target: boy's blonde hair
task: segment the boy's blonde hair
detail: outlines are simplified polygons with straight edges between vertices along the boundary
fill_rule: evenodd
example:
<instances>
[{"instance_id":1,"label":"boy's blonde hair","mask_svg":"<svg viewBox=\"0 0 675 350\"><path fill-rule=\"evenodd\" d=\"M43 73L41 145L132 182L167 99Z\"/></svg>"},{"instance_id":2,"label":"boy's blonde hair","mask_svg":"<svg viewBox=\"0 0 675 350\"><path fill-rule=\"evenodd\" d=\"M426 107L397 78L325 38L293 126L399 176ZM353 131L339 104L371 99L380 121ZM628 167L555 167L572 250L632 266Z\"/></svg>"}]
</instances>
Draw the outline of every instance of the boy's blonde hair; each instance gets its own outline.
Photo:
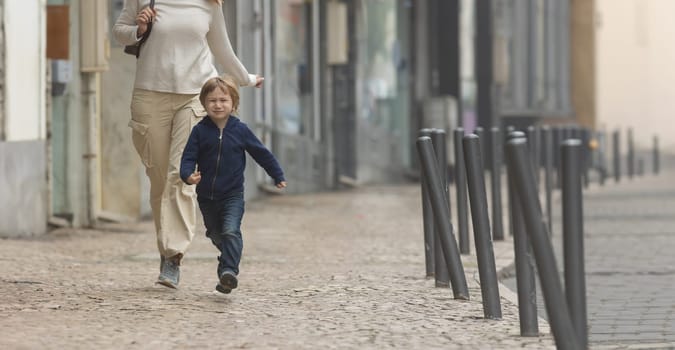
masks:
<instances>
[{"instance_id":1,"label":"boy's blonde hair","mask_svg":"<svg viewBox=\"0 0 675 350\"><path fill-rule=\"evenodd\" d=\"M215 77L210 79L205 82L200 92L199 99L202 105L206 108L206 97L217 88L221 89L225 93L229 94L232 100L232 109L233 113L237 112L239 104L239 94L238 85L231 78L224 76L226 77Z\"/></svg>"}]
</instances>

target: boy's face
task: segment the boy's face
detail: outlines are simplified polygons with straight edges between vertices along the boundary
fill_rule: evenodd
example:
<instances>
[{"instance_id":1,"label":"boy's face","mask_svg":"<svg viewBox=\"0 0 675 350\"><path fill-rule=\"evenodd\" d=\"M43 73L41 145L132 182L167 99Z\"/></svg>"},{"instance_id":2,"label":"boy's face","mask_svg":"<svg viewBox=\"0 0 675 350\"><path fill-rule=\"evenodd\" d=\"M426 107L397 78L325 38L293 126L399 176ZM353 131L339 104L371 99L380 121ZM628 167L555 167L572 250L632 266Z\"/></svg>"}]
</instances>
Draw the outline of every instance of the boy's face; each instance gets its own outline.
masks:
<instances>
[{"instance_id":1,"label":"boy's face","mask_svg":"<svg viewBox=\"0 0 675 350\"><path fill-rule=\"evenodd\" d=\"M205 108L208 114L212 119L217 120L223 120L227 118L232 112L232 108L233 102L231 97L228 92L224 91L220 88L216 88L210 93L206 97L205 101L206 103Z\"/></svg>"}]
</instances>

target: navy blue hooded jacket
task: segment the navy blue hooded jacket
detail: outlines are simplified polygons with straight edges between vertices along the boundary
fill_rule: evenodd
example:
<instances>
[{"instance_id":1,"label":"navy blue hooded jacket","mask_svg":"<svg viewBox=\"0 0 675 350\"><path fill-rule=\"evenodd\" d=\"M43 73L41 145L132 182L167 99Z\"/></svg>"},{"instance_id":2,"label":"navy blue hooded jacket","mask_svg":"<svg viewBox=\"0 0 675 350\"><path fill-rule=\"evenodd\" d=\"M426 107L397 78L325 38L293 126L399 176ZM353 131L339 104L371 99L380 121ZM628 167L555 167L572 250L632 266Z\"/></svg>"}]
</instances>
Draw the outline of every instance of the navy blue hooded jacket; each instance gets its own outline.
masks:
<instances>
[{"instance_id":1,"label":"navy blue hooded jacket","mask_svg":"<svg viewBox=\"0 0 675 350\"><path fill-rule=\"evenodd\" d=\"M196 188L199 197L211 199L221 199L234 192L242 192L244 188L244 173L246 160L245 151L249 153L253 158L274 180L275 184L285 181L282 169L274 156L261 142L246 125L234 116L230 116L222 132L214 122L208 117L203 118L193 129L186 144L181 160L180 173L181 179L187 183L187 179L195 170L197 165L202 177Z\"/></svg>"}]
</instances>

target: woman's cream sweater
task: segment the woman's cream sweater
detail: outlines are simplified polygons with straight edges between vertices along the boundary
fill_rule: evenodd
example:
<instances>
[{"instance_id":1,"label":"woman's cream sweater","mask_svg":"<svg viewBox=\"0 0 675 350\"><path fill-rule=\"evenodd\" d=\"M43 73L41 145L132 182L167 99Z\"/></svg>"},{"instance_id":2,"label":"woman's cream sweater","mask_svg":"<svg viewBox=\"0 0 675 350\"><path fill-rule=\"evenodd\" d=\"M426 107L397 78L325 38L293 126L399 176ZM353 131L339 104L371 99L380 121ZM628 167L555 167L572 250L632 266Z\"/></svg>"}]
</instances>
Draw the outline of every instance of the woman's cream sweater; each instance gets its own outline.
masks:
<instances>
[{"instance_id":1,"label":"woman's cream sweater","mask_svg":"<svg viewBox=\"0 0 675 350\"><path fill-rule=\"evenodd\" d=\"M150 36L144 44L137 62L134 87L154 91L187 94L198 94L205 80L218 75L212 56L226 74L232 76L241 86L251 86L256 84L256 75L250 75L235 54L228 37L221 5L211 0L155 0L155 9L157 13ZM131 45L138 41L135 19L140 9L149 5L150 0L125 0L123 9L113 28L114 39L123 45Z\"/></svg>"}]
</instances>

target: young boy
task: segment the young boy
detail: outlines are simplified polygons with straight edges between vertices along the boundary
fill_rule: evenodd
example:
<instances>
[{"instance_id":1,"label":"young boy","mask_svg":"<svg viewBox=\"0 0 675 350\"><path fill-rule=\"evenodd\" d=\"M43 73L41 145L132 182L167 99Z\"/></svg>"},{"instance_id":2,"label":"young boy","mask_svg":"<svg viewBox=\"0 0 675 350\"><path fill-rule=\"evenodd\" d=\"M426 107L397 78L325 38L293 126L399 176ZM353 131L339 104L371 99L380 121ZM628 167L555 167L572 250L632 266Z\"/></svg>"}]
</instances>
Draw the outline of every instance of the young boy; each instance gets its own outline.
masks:
<instances>
[{"instance_id":1,"label":"young boy","mask_svg":"<svg viewBox=\"0 0 675 350\"><path fill-rule=\"evenodd\" d=\"M194 127L189 137L182 156L180 174L182 180L188 184L197 184L197 198L206 228L206 234L220 251L219 263L217 271L219 280L215 290L227 294L237 287L238 282L237 278L242 251L242 237L240 227L244 211L244 188L245 150L273 178L277 188L285 188L286 184L282 169L274 156L259 140L245 124L231 114L237 111L239 100L238 86L231 79L217 77L208 80L202 87L199 98L208 115Z\"/></svg>"}]
</instances>

